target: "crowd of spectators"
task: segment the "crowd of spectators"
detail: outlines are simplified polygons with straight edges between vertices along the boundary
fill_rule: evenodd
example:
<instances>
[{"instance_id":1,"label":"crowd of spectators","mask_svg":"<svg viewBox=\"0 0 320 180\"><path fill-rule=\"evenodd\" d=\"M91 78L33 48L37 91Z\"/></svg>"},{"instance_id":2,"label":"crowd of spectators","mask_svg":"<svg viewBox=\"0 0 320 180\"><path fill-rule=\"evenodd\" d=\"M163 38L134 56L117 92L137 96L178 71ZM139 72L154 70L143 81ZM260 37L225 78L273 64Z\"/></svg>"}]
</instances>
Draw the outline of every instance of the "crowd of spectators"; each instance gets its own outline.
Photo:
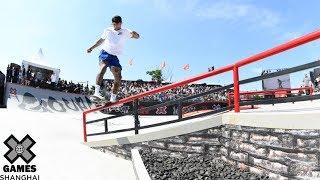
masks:
<instances>
[{"instance_id":1,"label":"crowd of spectators","mask_svg":"<svg viewBox=\"0 0 320 180\"><path fill-rule=\"evenodd\" d=\"M57 80L57 76L52 72L48 73L45 74L40 71L35 71L30 68L27 69L23 66L19 66L11 64L10 63L7 67L6 78L6 82L15 83L27 86L29 86L37 88L47 89L71 93L82 94L90 94L90 91L87 84L87 87L82 84L77 83L73 83L72 81L68 82L59 78Z\"/></svg>"},{"instance_id":2,"label":"crowd of spectators","mask_svg":"<svg viewBox=\"0 0 320 180\"><path fill-rule=\"evenodd\" d=\"M184 97L212 90L221 86L216 85L198 84L187 85L182 87L178 87L167 91L150 96L144 97L144 101L158 101L162 102L170 100L173 100ZM139 80L137 81L122 81L121 84L120 90L118 94L118 98L124 98L132 95L137 94L157 88L169 83L158 83ZM190 100L193 101L201 102L208 101L225 101L227 98L226 91L221 91L221 92L208 95L192 99ZM113 84L113 80L105 80L104 84L106 92L110 92Z\"/></svg>"},{"instance_id":3,"label":"crowd of spectators","mask_svg":"<svg viewBox=\"0 0 320 180\"><path fill-rule=\"evenodd\" d=\"M320 91L320 75L319 73L318 77L315 78L314 87L315 87L315 91L318 92Z\"/></svg>"},{"instance_id":4,"label":"crowd of spectators","mask_svg":"<svg viewBox=\"0 0 320 180\"><path fill-rule=\"evenodd\" d=\"M301 86L302 87L313 87L315 92L319 92L320 88L320 73L318 76L314 77L314 78L313 82L308 74L305 74L305 78L304 76Z\"/></svg>"},{"instance_id":5,"label":"crowd of spectators","mask_svg":"<svg viewBox=\"0 0 320 180\"><path fill-rule=\"evenodd\" d=\"M24 66L20 66L13 64L9 64L7 68L6 77L6 82L16 83L27 86L71 93L81 94L88 95L92 95L94 91L94 85L89 89L88 84L84 85L79 83L74 83L70 81L63 80L59 78L52 72L48 73L44 73L40 71L34 70L31 68L26 69ZM162 102L170 100L174 100L180 98L212 90L221 86L217 85L197 84L193 84L180 87L150 96L144 97L144 101L158 101ZM159 83L152 81L144 81L140 80L134 81L122 80L120 89L118 95L118 99L120 99L153 89L154 89L170 83ZM227 101L227 91L221 91L209 95L203 96L196 98L190 100L193 101L200 102L209 101ZM314 82L311 82L309 77L306 73L301 87L309 87L312 83L314 85L315 91L319 91L320 87L320 75L315 78ZM108 96L113 84L113 80L107 78L104 82L104 91L107 92L105 96Z\"/></svg>"},{"instance_id":6,"label":"crowd of spectators","mask_svg":"<svg viewBox=\"0 0 320 180\"><path fill-rule=\"evenodd\" d=\"M32 70L31 68L27 69L22 66L22 67L10 64L7 68L6 79L7 82L16 83L27 86L38 88L49 89L57 91L80 94L88 95L92 95L94 91L94 85L89 89L88 84L84 86L83 84L78 83L68 82L59 78L57 79L56 75L52 72L47 74ZM145 97L143 100L148 101L158 101L162 102L170 100L174 100L179 98L188 96L199 93L208 91L216 88L221 86L216 85L196 84L192 84L170 90L150 96ZM170 83L159 83L151 81L150 82L146 81L139 80L135 81L130 81L122 80L120 89L118 95L118 99L120 99L156 88ZM193 99L190 100L195 101L199 101L199 102L216 100L217 101L222 101L226 100L226 92L220 92L209 95ZM105 96L108 96L108 92L110 92L113 84L113 80L107 79L104 82L104 91L107 92Z\"/></svg>"}]
</instances>

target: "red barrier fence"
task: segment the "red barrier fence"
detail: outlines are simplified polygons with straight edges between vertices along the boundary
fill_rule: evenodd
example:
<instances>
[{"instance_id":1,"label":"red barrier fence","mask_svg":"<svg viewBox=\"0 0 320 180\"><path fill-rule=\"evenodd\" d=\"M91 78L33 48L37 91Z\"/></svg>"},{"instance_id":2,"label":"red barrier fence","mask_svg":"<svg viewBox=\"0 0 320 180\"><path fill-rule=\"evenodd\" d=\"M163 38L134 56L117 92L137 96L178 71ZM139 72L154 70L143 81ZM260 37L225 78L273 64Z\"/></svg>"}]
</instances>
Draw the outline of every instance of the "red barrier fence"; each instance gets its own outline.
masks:
<instances>
[{"instance_id":1,"label":"red barrier fence","mask_svg":"<svg viewBox=\"0 0 320 180\"><path fill-rule=\"evenodd\" d=\"M84 141L87 142L86 121L86 115L89 113L102 110L109 107L118 105L137 100L146 96L155 94L181 86L185 85L216 75L224 73L224 72L233 71L234 93L234 108L235 112L240 112L239 102L240 98L239 91L239 68L241 67L263 59L280 53L315 40L320 38L320 30L318 30L313 32L295 39L272 48L257 54L241 60L236 62L235 64L231 64L214 70L212 71L197 75L188 79L180 81L170 84L148 91L135 95L122 99L117 102L93 109L88 110L83 113L83 119Z\"/></svg>"}]
</instances>

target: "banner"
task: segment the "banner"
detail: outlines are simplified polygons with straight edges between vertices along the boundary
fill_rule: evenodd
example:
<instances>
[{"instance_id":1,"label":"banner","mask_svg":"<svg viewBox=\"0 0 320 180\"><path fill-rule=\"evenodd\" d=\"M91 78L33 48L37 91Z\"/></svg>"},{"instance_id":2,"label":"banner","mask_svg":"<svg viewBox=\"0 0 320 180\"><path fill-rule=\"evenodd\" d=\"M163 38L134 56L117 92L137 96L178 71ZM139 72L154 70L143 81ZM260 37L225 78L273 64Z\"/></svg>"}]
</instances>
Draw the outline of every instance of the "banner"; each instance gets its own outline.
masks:
<instances>
[{"instance_id":1,"label":"banner","mask_svg":"<svg viewBox=\"0 0 320 180\"><path fill-rule=\"evenodd\" d=\"M262 80L262 89L265 90L283 89L287 88L291 88L290 78L290 74L285 74L287 75L283 75L267 79ZM266 70L261 73L263 74L267 74L283 70L284 69L277 69L275 70Z\"/></svg>"},{"instance_id":2,"label":"banner","mask_svg":"<svg viewBox=\"0 0 320 180\"><path fill-rule=\"evenodd\" d=\"M81 112L88 109L94 108L89 98L83 95L79 94L67 93L58 91L54 91L46 89L35 88L27 86L23 86L18 84L7 83L6 86L5 98L6 102L8 108L19 108L24 110L40 112L50 112L54 113L57 112L64 113L68 113Z\"/></svg>"},{"instance_id":3,"label":"banner","mask_svg":"<svg viewBox=\"0 0 320 180\"><path fill-rule=\"evenodd\" d=\"M78 113L90 109L95 108L88 97L80 94L67 93L45 89L35 88L27 86L23 86L18 84L7 83L6 88L5 96L8 108L19 108L24 110L40 112L63 113ZM178 115L178 106L174 105L159 107L155 109L151 110L143 110L143 108L159 104L161 102L155 101L139 101L139 115ZM186 102L182 104L182 110L183 114L196 111L207 110L216 110L222 107L226 107L228 103L224 102L219 102L211 101L209 102ZM133 110L133 106L131 102L118 107L113 107L100 111L105 114L121 115Z\"/></svg>"}]
</instances>

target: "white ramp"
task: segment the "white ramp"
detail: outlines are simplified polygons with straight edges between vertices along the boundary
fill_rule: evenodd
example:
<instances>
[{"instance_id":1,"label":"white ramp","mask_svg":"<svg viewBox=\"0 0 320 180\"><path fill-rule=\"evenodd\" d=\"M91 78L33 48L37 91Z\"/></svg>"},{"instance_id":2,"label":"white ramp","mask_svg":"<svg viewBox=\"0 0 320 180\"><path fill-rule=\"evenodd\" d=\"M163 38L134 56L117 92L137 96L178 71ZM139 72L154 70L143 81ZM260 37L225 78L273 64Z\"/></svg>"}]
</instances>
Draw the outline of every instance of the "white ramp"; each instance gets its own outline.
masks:
<instances>
[{"instance_id":1,"label":"white ramp","mask_svg":"<svg viewBox=\"0 0 320 180\"><path fill-rule=\"evenodd\" d=\"M115 156L94 150L82 144L82 135L81 114L75 114L71 115L66 113L40 113L27 111L23 111L18 108L0 109L0 141L3 142L12 134L20 141L27 133L37 142L31 149L36 155L30 164L34 164L38 167L36 174L40 174L40 179L53 180L61 179L94 180L103 180L107 179L116 180L126 180L135 179L135 175L133 169L132 162ZM0 153L2 157L9 149L1 142ZM3 158L0 162L1 167L10 163ZM25 164L20 158L15 163Z\"/></svg>"}]
</instances>

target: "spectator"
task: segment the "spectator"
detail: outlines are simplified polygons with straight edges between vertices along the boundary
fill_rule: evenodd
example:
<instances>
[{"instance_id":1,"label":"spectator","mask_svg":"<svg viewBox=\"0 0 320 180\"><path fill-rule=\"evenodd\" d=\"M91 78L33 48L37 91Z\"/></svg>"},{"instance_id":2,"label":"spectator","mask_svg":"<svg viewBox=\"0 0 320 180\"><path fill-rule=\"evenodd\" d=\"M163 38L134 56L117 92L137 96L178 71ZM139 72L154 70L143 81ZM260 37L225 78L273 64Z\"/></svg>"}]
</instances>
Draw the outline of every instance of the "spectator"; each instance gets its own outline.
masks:
<instances>
[{"instance_id":1,"label":"spectator","mask_svg":"<svg viewBox=\"0 0 320 180\"><path fill-rule=\"evenodd\" d=\"M42 73L39 71L38 70L35 74L35 77L36 81L40 82L41 81L43 77L42 78Z\"/></svg>"},{"instance_id":2,"label":"spectator","mask_svg":"<svg viewBox=\"0 0 320 180\"><path fill-rule=\"evenodd\" d=\"M6 76L0 71L0 108L3 107L4 103L4 88L5 80Z\"/></svg>"},{"instance_id":3,"label":"spectator","mask_svg":"<svg viewBox=\"0 0 320 180\"><path fill-rule=\"evenodd\" d=\"M12 74L13 78L12 83L18 83L19 77L20 68L18 67L13 66L12 69Z\"/></svg>"},{"instance_id":4,"label":"spectator","mask_svg":"<svg viewBox=\"0 0 320 180\"><path fill-rule=\"evenodd\" d=\"M26 70L23 64L22 69L22 79L21 84L24 85L25 85L26 74Z\"/></svg>"},{"instance_id":5,"label":"spectator","mask_svg":"<svg viewBox=\"0 0 320 180\"><path fill-rule=\"evenodd\" d=\"M320 88L320 73L317 78L315 80L315 89L316 87L318 92Z\"/></svg>"},{"instance_id":6,"label":"spectator","mask_svg":"<svg viewBox=\"0 0 320 180\"><path fill-rule=\"evenodd\" d=\"M29 79L31 79L32 72L30 68L27 70L27 79L31 80Z\"/></svg>"},{"instance_id":7,"label":"spectator","mask_svg":"<svg viewBox=\"0 0 320 180\"><path fill-rule=\"evenodd\" d=\"M307 75L309 74L305 74L305 76L303 80L303 85L301 86L306 87L311 87L312 85L312 83L309 76ZM305 94L306 93L308 96L310 94L310 90L306 90Z\"/></svg>"},{"instance_id":8,"label":"spectator","mask_svg":"<svg viewBox=\"0 0 320 180\"><path fill-rule=\"evenodd\" d=\"M11 75L10 73L11 77L11 81L13 84L14 78L15 70L14 66L11 66Z\"/></svg>"},{"instance_id":9,"label":"spectator","mask_svg":"<svg viewBox=\"0 0 320 180\"><path fill-rule=\"evenodd\" d=\"M12 82L12 67L9 66L11 65L8 65L6 73L6 82Z\"/></svg>"},{"instance_id":10,"label":"spectator","mask_svg":"<svg viewBox=\"0 0 320 180\"><path fill-rule=\"evenodd\" d=\"M84 89L84 94L89 94L89 90L90 92L89 88L88 83Z\"/></svg>"},{"instance_id":11,"label":"spectator","mask_svg":"<svg viewBox=\"0 0 320 180\"><path fill-rule=\"evenodd\" d=\"M25 85L28 86L30 86L31 76L31 70L29 67L26 73Z\"/></svg>"},{"instance_id":12,"label":"spectator","mask_svg":"<svg viewBox=\"0 0 320 180\"><path fill-rule=\"evenodd\" d=\"M53 72L50 78L51 82L51 89L54 90L56 86L56 79L57 77L54 72Z\"/></svg>"},{"instance_id":13,"label":"spectator","mask_svg":"<svg viewBox=\"0 0 320 180\"><path fill-rule=\"evenodd\" d=\"M216 68L213 66L208 68L208 72L212 71Z\"/></svg>"},{"instance_id":14,"label":"spectator","mask_svg":"<svg viewBox=\"0 0 320 180\"><path fill-rule=\"evenodd\" d=\"M18 73L19 73L18 76L18 83L21 84L22 84L22 78L23 80L22 75L22 70L20 67Z\"/></svg>"},{"instance_id":15,"label":"spectator","mask_svg":"<svg viewBox=\"0 0 320 180\"><path fill-rule=\"evenodd\" d=\"M303 80L303 87L310 87L311 80L310 79L308 75L309 74L305 74L305 76Z\"/></svg>"}]
</instances>

